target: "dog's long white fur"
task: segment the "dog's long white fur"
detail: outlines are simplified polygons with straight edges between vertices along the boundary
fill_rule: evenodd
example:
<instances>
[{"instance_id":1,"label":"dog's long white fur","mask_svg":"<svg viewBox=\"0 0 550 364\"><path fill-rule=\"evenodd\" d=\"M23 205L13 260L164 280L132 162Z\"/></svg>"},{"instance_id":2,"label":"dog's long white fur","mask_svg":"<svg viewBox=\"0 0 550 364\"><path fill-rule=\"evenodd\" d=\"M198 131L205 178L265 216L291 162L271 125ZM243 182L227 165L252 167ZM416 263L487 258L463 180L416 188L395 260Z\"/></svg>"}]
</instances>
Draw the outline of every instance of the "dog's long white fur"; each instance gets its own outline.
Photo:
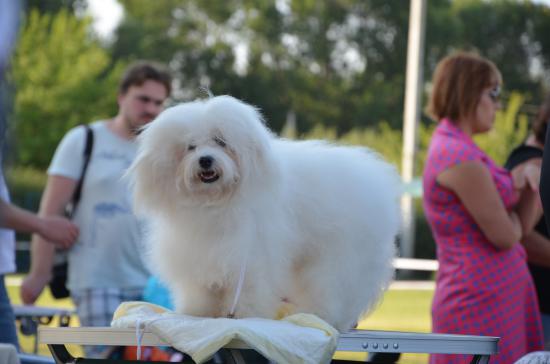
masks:
<instances>
[{"instance_id":1,"label":"dog's long white fur","mask_svg":"<svg viewBox=\"0 0 550 364\"><path fill-rule=\"evenodd\" d=\"M399 178L394 168L366 148L339 146L320 141L290 141L277 138L266 128L257 109L230 96L220 96L178 105L164 111L139 135L139 154L129 171L133 187L136 211L151 221L148 236L152 262L160 278L170 286L178 311L192 315L220 317L229 312L241 268L246 259L246 275L236 310L236 317L276 317L283 307L289 312L314 313L342 331L349 328L376 303L392 276L391 262L394 255L394 241L400 225L398 201L400 188ZM217 180L203 179L200 157L211 157L210 175L215 174Z\"/></svg>"}]
</instances>

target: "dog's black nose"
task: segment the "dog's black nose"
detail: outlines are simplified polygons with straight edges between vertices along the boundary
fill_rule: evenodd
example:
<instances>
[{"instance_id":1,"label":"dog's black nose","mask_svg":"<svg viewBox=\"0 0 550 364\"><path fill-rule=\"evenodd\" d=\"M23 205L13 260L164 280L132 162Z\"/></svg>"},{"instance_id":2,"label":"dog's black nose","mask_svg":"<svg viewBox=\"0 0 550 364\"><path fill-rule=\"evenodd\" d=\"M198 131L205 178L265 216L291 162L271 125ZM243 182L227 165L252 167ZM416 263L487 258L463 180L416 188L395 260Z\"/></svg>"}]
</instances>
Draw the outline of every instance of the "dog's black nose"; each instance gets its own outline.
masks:
<instances>
[{"instance_id":1,"label":"dog's black nose","mask_svg":"<svg viewBox=\"0 0 550 364\"><path fill-rule=\"evenodd\" d=\"M201 156L199 160L199 164L203 169L207 169L211 167L213 163L213 158L210 156Z\"/></svg>"}]
</instances>

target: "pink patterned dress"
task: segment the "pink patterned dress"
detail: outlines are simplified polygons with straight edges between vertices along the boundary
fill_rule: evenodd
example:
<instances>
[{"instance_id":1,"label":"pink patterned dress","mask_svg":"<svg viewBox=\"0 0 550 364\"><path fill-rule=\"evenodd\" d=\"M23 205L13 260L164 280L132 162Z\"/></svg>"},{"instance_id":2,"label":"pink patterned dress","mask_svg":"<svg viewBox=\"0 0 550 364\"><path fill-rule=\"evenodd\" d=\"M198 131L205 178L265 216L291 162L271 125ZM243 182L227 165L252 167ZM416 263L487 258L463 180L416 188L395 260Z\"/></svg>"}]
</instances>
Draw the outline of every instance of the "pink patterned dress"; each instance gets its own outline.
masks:
<instances>
[{"instance_id":1,"label":"pink patterned dress","mask_svg":"<svg viewBox=\"0 0 550 364\"><path fill-rule=\"evenodd\" d=\"M448 168L466 161L479 160L489 169L506 208L511 209L517 201L510 174L504 169L499 167L464 133L449 120L445 119L440 122L433 135L428 153L423 177L424 209L437 245L437 256L440 266L437 276L436 288L432 308L433 333L469 334L500 337L499 354L492 356L491 363L512 363L525 354L543 348L542 331L536 294L527 266L525 249L519 243L509 250L500 250L488 241L474 220L456 195L436 182L436 177ZM468 363L472 356L460 355L432 355L430 363Z\"/></svg>"}]
</instances>

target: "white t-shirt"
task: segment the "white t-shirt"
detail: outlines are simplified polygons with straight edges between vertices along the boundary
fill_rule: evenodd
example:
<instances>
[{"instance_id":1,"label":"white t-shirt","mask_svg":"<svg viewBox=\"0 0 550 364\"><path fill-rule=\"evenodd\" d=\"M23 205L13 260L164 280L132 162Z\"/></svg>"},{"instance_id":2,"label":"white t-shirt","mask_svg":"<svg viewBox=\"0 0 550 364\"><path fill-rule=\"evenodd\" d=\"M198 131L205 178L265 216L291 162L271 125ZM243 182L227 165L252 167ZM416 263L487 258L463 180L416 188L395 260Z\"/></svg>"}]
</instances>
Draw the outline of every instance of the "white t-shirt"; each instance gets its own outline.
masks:
<instances>
[{"instance_id":1,"label":"white t-shirt","mask_svg":"<svg viewBox=\"0 0 550 364\"><path fill-rule=\"evenodd\" d=\"M13 230L0 228L0 275L11 273L15 272L15 234ZM10 201L7 187L1 169L0 170L0 197L3 201L8 202Z\"/></svg>"},{"instance_id":2,"label":"white t-shirt","mask_svg":"<svg viewBox=\"0 0 550 364\"><path fill-rule=\"evenodd\" d=\"M94 134L94 143L87 171L82 188L82 194L73 221L79 226L80 232L79 238L69 252L68 289L73 290L92 288L121 288L144 287L150 274L144 263L143 256L144 249L141 224L132 212L131 197L129 189L122 176L133 160L137 151L137 143L120 138L107 128L106 122L101 121L90 124ZM68 132L58 146L47 173L79 180L83 165L83 152L86 138L85 127L76 127Z\"/></svg>"}]
</instances>

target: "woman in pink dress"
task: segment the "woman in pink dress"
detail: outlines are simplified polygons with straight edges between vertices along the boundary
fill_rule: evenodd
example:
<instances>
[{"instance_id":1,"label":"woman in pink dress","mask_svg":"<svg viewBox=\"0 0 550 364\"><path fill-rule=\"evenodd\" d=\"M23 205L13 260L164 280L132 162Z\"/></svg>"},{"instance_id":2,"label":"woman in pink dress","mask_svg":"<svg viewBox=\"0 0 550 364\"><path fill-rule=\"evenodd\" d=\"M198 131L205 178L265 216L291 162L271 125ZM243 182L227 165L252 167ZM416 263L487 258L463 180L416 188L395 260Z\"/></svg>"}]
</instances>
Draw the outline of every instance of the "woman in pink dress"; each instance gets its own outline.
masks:
<instances>
[{"instance_id":1,"label":"woman in pink dress","mask_svg":"<svg viewBox=\"0 0 550 364\"><path fill-rule=\"evenodd\" d=\"M475 54L457 53L442 60L437 66L433 79L433 87L427 111L439 122L432 137L423 175L424 209L437 245L437 257L440 265L432 308L432 331L439 333L468 334L500 337L499 353L491 358L491 363L512 363L525 354L542 348L542 332L536 295L526 263L525 250L519 242L523 234L530 231L540 216L540 205L537 201L537 188L540 170L533 166L518 170L512 175L495 164L472 140L472 135L489 131L492 127L496 111L500 106L499 97L501 80L500 73L493 63ZM433 355L430 363L468 363L472 358L465 355Z\"/></svg>"}]
</instances>

